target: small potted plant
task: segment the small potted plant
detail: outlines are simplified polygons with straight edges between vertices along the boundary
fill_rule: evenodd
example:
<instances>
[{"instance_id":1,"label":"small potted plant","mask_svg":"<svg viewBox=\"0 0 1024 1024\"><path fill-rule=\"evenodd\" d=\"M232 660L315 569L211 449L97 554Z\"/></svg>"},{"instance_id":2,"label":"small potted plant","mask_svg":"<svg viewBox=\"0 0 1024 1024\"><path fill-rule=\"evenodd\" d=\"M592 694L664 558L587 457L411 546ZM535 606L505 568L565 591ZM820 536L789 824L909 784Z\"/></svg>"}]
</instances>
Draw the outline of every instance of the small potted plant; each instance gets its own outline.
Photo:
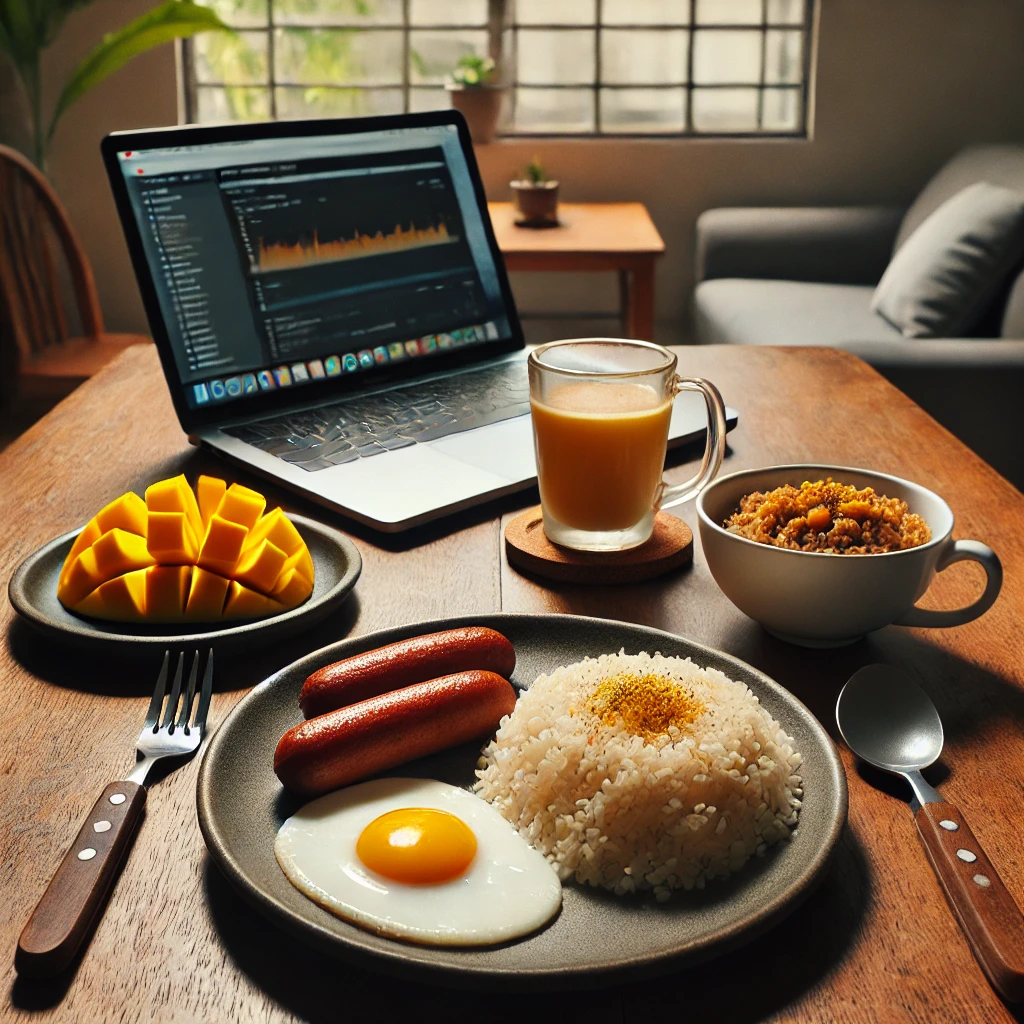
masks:
<instances>
[{"instance_id":1,"label":"small potted plant","mask_svg":"<svg viewBox=\"0 0 1024 1024\"><path fill-rule=\"evenodd\" d=\"M497 80L495 61L489 57L482 57L475 54L466 54L459 61L446 84L453 107L461 112L467 121L473 143L490 143L495 138L504 93L504 89Z\"/></svg>"},{"instance_id":2,"label":"small potted plant","mask_svg":"<svg viewBox=\"0 0 1024 1024\"><path fill-rule=\"evenodd\" d=\"M548 178L536 155L527 167L525 179L513 180L510 184L514 192L516 209L518 213L516 224L527 227L549 227L558 225L557 212L559 181Z\"/></svg>"}]
</instances>

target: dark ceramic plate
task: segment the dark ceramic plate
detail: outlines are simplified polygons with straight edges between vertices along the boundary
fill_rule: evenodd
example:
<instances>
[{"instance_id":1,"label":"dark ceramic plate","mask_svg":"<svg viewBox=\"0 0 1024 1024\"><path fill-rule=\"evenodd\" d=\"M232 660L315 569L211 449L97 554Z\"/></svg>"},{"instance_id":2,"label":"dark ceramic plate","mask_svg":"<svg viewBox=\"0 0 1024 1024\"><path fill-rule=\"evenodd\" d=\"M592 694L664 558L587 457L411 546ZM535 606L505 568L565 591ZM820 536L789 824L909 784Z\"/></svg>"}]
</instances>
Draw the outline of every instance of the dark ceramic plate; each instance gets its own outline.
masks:
<instances>
[{"instance_id":1,"label":"dark ceramic plate","mask_svg":"<svg viewBox=\"0 0 1024 1024\"><path fill-rule=\"evenodd\" d=\"M8 585L10 604L37 630L71 644L114 651L124 649L126 645L155 648L180 647L200 644L220 652L243 645L250 646L266 643L279 636L291 636L321 621L347 597L360 575L362 560L357 548L347 537L330 527L299 515L288 515L308 546L314 565L315 582L312 596L299 607L271 618L225 625L194 626L192 632L182 633L180 624L145 626L111 622L77 616L65 609L57 599L56 590L61 568L79 530L61 536L33 553L19 566Z\"/></svg>"},{"instance_id":2,"label":"dark ceramic plate","mask_svg":"<svg viewBox=\"0 0 1024 1024\"><path fill-rule=\"evenodd\" d=\"M781 920L808 895L822 875L846 819L847 793L844 771L831 739L803 704L771 679L739 660L662 631L607 620L561 615L483 615L406 626L339 642L299 660L263 682L239 702L212 739L200 769L197 797L200 826L213 858L245 898L279 926L323 950L370 969L457 987L505 986L521 990L604 985L706 959L742 944ZM749 685L765 707L793 737L803 756L804 800L798 828L790 839L761 858L753 858L738 875L659 904L650 896L621 897L572 884L566 885L561 913L549 926L525 939L490 948L460 949L422 947L384 938L345 923L305 897L289 883L274 858L273 845L279 826L300 804L283 791L271 767L278 738L301 718L296 699L307 674L332 661L415 635L468 624L488 625L504 633L514 644L518 658L513 683L522 689L542 672L600 653L646 651L693 658ZM456 748L400 767L388 775L433 778L463 787L472 784L479 744Z\"/></svg>"}]
</instances>

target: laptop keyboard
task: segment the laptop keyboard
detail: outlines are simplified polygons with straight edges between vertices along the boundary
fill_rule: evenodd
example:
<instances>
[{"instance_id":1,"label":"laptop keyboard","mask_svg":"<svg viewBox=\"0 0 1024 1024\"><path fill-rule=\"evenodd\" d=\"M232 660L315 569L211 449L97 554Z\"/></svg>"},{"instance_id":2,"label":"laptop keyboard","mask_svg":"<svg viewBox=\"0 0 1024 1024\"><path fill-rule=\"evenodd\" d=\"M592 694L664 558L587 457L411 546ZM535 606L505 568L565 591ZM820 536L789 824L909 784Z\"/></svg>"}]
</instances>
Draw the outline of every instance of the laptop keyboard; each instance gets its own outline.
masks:
<instances>
[{"instance_id":1,"label":"laptop keyboard","mask_svg":"<svg viewBox=\"0 0 1024 1024\"><path fill-rule=\"evenodd\" d=\"M310 472L317 471L529 413L529 389L525 362L516 362L482 370L468 372L365 396L352 396L332 404L235 427L225 427L223 432Z\"/></svg>"}]
</instances>

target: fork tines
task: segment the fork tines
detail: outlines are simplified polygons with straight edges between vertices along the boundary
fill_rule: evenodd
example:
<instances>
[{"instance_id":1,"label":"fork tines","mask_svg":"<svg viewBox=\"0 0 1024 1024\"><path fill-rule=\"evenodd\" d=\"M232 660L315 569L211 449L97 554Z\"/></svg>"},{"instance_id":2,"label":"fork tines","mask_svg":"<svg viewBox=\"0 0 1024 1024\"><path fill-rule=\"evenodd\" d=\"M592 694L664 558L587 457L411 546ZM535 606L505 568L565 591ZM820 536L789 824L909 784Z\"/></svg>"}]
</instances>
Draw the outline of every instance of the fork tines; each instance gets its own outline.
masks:
<instances>
[{"instance_id":1,"label":"fork tines","mask_svg":"<svg viewBox=\"0 0 1024 1024\"><path fill-rule=\"evenodd\" d=\"M193 728L199 728L201 735L204 730L212 692L213 652L212 648L208 651L197 708L190 723L189 718L195 700L201 652L196 651L191 664L188 681L183 694L182 687L185 653L179 654L168 701L164 704L171 652L166 650L143 729L166 729L171 733L181 727L187 736Z\"/></svg>"}]
</instances>

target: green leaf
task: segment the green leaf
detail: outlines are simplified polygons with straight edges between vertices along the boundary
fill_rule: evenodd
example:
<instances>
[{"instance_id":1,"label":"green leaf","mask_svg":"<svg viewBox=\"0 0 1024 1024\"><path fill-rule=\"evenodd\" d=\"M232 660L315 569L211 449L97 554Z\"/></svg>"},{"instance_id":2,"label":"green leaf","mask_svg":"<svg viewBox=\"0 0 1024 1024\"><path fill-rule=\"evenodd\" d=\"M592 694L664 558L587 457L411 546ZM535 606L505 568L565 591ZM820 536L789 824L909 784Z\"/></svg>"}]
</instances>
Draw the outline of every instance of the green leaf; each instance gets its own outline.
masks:
<instances>
[{"instance_id":1,"label":"green leaf","mask_svg":"<svg viewBox=\"0 0 1024 1024\"><path fill-rule=\"evenodd\" d=\"M48 135L52 137L57 123L63 112L90 89L120 68L132 58L158 45L209 30L233 31L212 11L189 0L166 0L161 5L136 19L120 30L105 36L101 42L79 65L66 85L55 107Z\"/></svg>"}]
</instances>

